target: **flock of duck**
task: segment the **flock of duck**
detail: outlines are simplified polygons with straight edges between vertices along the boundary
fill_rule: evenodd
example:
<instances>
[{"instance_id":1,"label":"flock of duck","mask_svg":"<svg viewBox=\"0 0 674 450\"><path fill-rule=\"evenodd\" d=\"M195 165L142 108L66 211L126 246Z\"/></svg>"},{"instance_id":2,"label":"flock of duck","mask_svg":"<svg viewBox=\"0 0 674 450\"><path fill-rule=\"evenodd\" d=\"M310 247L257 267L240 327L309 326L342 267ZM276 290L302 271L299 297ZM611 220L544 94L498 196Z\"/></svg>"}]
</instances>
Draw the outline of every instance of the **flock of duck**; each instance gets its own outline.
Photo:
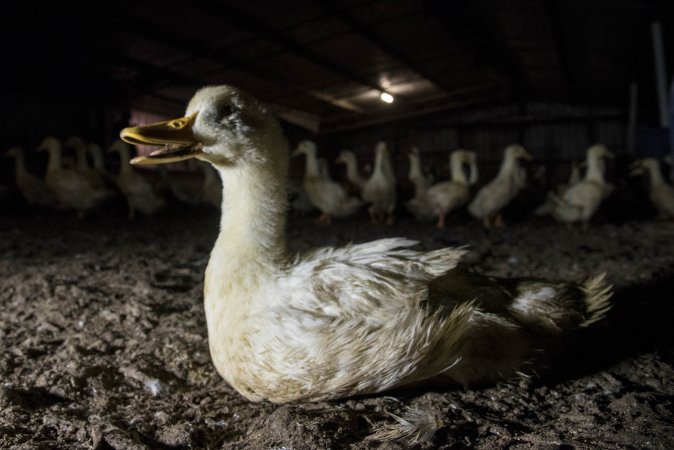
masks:
<instances>
[{"instance_id":1,"label":"flock of duck","mask_svg":"<svg viewBox=\"0 0 674 450\"><path fill-rule=\"evenodd\" d=\"M119 192L126 198L130 220L139 212L150 217L167 206L166 197L156 185L130 165L130 147L119 139L108 148L108 153L116 153L120 160L119 172L113 175L106 171L103 152L100 146L72 136L65 141L65 146L75 149L75 162L67 165L62 155L64 144L54 137L46 137L37 149L50 153L44 178L28 173L22 148L12 147L5 154L14 158L16 186L28 202L38 205L74 209L79 217L107 202ZM403 204L419 222L434 222L438 228L444 228L447 215L466 205L469 213L481 221L485 228L500 227L504 224L501 212L527 184L527 174L519 161L533 158L520 144L505 147L503 160L496 177L472 195L471 186L478 182L477 154L467 150L454 150L449 157L450 179L433 184L430 177L423 173L419 150L413 147L408 155L409 165L408 179L414 187L414 196ZM356 155L348 150L342 151L335 162L346 166L347 185L334 180L330 174L327 162L318 156L315 142L306 140L299 143L292 156L304 155L306 161L301 195L305 196L310 204L303 206L320 210L319 223L330 224L334 218L339 219L355 215L366 207L372 223L393 224L398 201L397 182L387 144L383 142L376 143L373 171L367 178L361 174ZM594 145L587 149L585 163L573 164L569 180L548 193L545 202L534 211L537 216L548 215L569 226L579 221L584 230L602 202L613 190L613 185L605 181L605 159L614 157L603 145ZM663 178L659 160L648 158L635 161L632 166L632 175L645 174L649 176L650 198L661 219L674 219L674 188ZM208 164L202 164L204 175L198 194L180 187L176 180L169 180L165 170L160 170L165 190L170 190L170 195L186 203L207 203L219 209L221 202L221 186L216 173ZM581 166L585 166L585 174L581 177Z\"/></svg>"},{"instance_id":2,"label":"flock of duck","mask_svg":"<svg viewBox=\"0 0 674 450\"><path fill-rule=\"evenodd\" d=\"M449 157L451 179L434 184L422 173L419 149L413 148L409 154L409 180L414 186L414 197L405 203L405 207L420 222L435 221L438 228L444 228L446 216L465 205L472 216L482 221L485 228L500 227L504 224L501 212L526 185L526 170L519 164L522 159L531 160L531 155L520 145L510 145L504 149L504 157L496 177L477 191L472 200L470 186L478 181L477 157L475 152L460 149L452 152ZM330 224L332 217L341 218L354 215L365 205L373 222L393 223L397 199L396 180L386 142L378 142L375 148L374 169L368 179L361 175L355 154L347 150L341 152L336 162L346 165L346 175L351 187L360 193L360 197L348 195L350 190L332 179L323 160L317 158L316 145L310 141L301 141L292 155L305 155L306 162L303 186L312 204L321 211L320 222ZM556 220L570 226L579 221L584 230L602 202L612 191L614 187L605 180L605 158L614 158L604 145L597 144L587 148L584 177L580 175L580 165L574 165L568 182L549 192L545 201L534 213L539 216L550 215ZM632 174L648 173L650 180L650 198L662 219L674 219L674 190L662 176L659 160L648 158L633 162Z\"/></svg>"},{"instance_id":3,"label":"flock of duck","mask_svg":"<svg viewBox=\"0 0 674 450\"><path fill-rule=\"evenodd\" d=\"M40 177L29 172L26 164L24 151L18 147L12 147L4 154L15 159L15 180L17 188L29 203L42 206L75 210L80 219L88 212L104 205L119 193L125 197L128 208L129 220L133 219L137 212L148 216L152 216L167 206L166 197L151 179L133 168L129 163L131 154L129 145L118 139L108 149L108 153L116 153L120 160L119 172L113 175L106 170L102 148L97 143L86 143L81 137L71 137L65 141L65 146L75 149L76 157L74 163L68 163L63 154L64 143L54 137L45 137L37 150L49 152L46 174ZM208 164L202 164L205 173L200 191L190 202L202 202L220 208L221 185L214 170ZM169 181L165 171L162 171L165 183L173 196L179 199L186 199L179 186Z\"/></svg>"}]
</instances>

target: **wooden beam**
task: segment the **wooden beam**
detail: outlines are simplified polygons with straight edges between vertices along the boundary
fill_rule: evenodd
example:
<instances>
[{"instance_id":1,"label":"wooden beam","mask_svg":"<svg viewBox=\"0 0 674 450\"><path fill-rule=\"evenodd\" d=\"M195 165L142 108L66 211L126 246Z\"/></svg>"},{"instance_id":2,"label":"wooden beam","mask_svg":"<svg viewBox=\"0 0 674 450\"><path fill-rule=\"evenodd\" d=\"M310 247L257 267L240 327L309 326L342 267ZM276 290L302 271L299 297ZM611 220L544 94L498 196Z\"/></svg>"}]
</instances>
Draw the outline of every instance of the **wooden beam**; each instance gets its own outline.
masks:
<instances>
[{"instance_id":1,"label":"wooden beam","mask_svg":"<svg viewBox=\"0 0 674 450\"><path fill-rule=\"evenodd\" d=\"M207 1L199 4L202 9L236 27L250 31L256 35L270 42L283 47L290 52L324 69L347 79L375 90L382 91L386 90L378 83L356 73L349 68L315 51L291 37L283 31L275 28L260 20L242 11L238 10L231 4L226 4L220 1Z\"/></svg>"},{"instance_id":2,"label":"wooden beam","mask_svg":"<svg viewBox=\"0 0 674 450\"><path fill-rule=\"evenodd\" d=\"M433 15L439 19L447 33L464 51L467 55L473 57L477 66L483 68L505 83L507 91L511 93L515 98L521 100L524 94L530 90L528 77L519 59L512 49L506 43L498 22L498 16L491 12L497 6L488 1L488 8L477 10L472 2L465 0L439 2L429 1L427 4Z\"/></svg>"}]
</instances>

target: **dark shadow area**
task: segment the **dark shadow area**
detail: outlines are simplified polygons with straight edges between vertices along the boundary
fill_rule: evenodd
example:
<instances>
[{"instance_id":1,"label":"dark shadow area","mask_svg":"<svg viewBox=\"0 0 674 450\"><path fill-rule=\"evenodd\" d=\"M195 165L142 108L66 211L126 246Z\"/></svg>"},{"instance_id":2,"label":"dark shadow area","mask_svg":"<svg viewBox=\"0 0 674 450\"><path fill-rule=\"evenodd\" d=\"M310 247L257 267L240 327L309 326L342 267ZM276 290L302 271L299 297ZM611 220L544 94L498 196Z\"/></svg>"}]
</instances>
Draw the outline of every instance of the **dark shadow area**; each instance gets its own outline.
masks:
<instances>
[{"instance_id":1,"label":"dark shadow area","mask_svg":"<svg viewBox=\"0 0 674 450\"><path fill-rule=\"evenodd\" d=\"M674 304L672 297L674 282L674 274L668 274L656 279L616 289L612 299L613 307L603 321L579 331L570 344L563 349L561 355L552 362L541 378L542 382L555 384L584 376L607 368L621 361L644 353L657 352L666 360L671 362L674 345L674 333L672 333L672 317L674 317Z\"/></svg>"}]
</instances>

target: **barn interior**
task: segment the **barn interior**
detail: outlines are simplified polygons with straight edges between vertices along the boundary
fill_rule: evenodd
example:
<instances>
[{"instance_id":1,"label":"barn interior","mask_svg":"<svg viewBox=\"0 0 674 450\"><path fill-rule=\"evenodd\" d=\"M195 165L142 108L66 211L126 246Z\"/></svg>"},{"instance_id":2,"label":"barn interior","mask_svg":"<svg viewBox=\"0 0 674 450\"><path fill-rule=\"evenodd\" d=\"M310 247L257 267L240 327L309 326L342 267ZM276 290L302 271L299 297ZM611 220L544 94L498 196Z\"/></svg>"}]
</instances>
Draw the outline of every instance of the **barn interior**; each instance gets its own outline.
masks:
<instances>
[{"instance_id":1,"label":"barn interior","mask_svg":"<svg viewBox=\"0 0 674 450\"><path fill-rule=\"evenodd\" d=\"M674 444L674 341L668 327L674 281L674 125L674 3L663 0L535 0L495 1L327 0L186 2L181 0L134 2L122 0L74 5L28 1L4 4L2 20L6 46L1 97L0 170L0 327L0 448L356 448L671 448ZM532 277L578 283L602 272L612 289L612 307L598 323L577 329L527 374L477 386L423 386L317 402L251 403L219 376L211 360L203 300L204 272L228 204L217 173L197 158L161 165L129 165L134 155L150 159L157 146L119 141L122 130L183 117L190 99L203 86L231 85L262 102L281 126L289 154L286 241L291 252L397 237L413 238L423 250L468 246L462 264L491 278Z\"/></svg>"}]
</instances>

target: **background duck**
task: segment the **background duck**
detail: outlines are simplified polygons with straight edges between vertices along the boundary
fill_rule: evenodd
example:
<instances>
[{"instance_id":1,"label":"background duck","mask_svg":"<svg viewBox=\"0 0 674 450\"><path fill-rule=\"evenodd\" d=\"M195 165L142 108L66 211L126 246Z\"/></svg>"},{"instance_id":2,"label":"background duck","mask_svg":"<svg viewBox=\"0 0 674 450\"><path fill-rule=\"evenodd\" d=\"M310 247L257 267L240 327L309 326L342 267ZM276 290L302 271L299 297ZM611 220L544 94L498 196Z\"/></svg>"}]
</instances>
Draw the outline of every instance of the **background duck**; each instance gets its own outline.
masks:
<instances>
[{"instance_id":1,"label":"background duck","mask_svg":"<svg viewBox=\"0 0 674 450\"><path fill-rule=\"evenodd\" d=\"M572 186L578 183L581 179L581 164L576 161L571 162L570 174L566 183L560 183L555 189L555 194L558 196L563 196L566 191ZM555 203L554 199L552 198L553 194L548 191L545 202L537 208L534 213L537 216L544 216L552 213Z\"/></svg>"},{"instance_id":2,"label":"background duck","mask_svg":"<svg viewBox=\"0 0 674 450\"><path fill-rule=\"evenodd\" d=\"M610 290L598 276L580 284L529 280L497 280L463 270L457 265L466 251L449 248L427 251L412 250L415 241L393 238L339 248L324 248L305 255L292 255L286 249L284 240L288 159L287 144L278 121L262 104L232 86L204 87L193 96L182 119L122 130L122 137L131 143L177 144L133 161L138 164L153 164L196 158L211 162L221 175L224 199L219 233L205 274L204 299L210 351L215 368L231 386L249 400L280 402L324 400L377 392L440 376L465 386L510 377L521 371L546 344L573 329L588 325L602 318L609 306Z\"/></svg>"},{"instance_id":3,"label":"background duck","mask_svg":"<svg viewBox=\"0 0 674 450\"><path fill-rule=\"evenodd\" d=\"M605 166L603 158L612 158L613 154L604 146L597 144L588 148L586 159L587 168L585 178L571 187L561 196L551 196L555 203L552 214L555 219L570 226L575 222L582 221L582 229L586 230L589 225L589 221L596 211L604 198L611 192L612 188L604 179Z\"/></svg>"},{"instance_id":4,"label":"background duck","mask_svg":"<svg viewBox=\"0 0 674 450\"><path fill-rule=\"evenodd\" d=\"M5 156L14 158L15 162L15 182L17 188L28 202L34 204L42 206L53 207L58 206L58 202L54 193L48 188L42 179L28 172L25 163L25 156L22 148L16 147L11 147L5 154Z\"/></svg>"},{"instance_id":5,"label":"background duck","mask_svg":"<svg viewBox=\"0 0 674 450\"><path fill-rule=\"evenodd\" d=\"M674 219L674 189L671 185L667 184L662 174L660 164L658 160L653 158L646 158L633 162L632 167L632 175L648 173L649 179L649 196L651 201L658 211L658 217L663 220Z\"/></svg>"},{"instance_id":6,"label":"background duck","mask_svg":"<svg viewBox=\"0 0 674 450\"><path fill-rule=\"evenodd\" d=\"M126 198L128 207L128 219L133 220L135 216L135 212L138 211L147 216L151 216L163 209L166 205L166 201L155 192L150 183L144 176L139 173L129 164L130 156L129 146L121 140L117 140L108 149L109 152L116 152L120 158L120 168L116 180L119 189Z\"/></svg>"},{"instance_id":7,"label":"background duck","mask_svg":"<svg viewBox=\"0 0 674 450\"><path fill-rule=\"evenodd\" d=\"M344 164L346 167L346 172L347 180L361 193L366 180L360 173L356 156L351 150L342 150L335 162L339 164Z\"/></svg>"},{"instance_id":8,"label":"background duck","mask_svg":"<svg viewBox=\"0 0 674 450\"><path fill-rule=\"evenodd\" d=\"M494 180L482 187L468 207L469 212L476 218L481 219L484 227L503 226L503 220L500 212L517 194L525 186L526 178L524 170L519 166L518 161L522 159L532 160L531 155L520 145L509 145L504 151L504 157L498 173Z\"/></svg>"},{"instance_id":9,"label":"background duck","mask_svg":"<svg viewBox=\"0 0 674 450\"><path fill-rule=\"evenodd\" d=\"M469 185L477 182L477 175L476 155L473 151L457 150L450 155L451 180L438 183L430 187L421 197L413 199L407 204L409 210L413 212L418 219L437 218L436 226L441 229L445 227L445 218L448 213L464 205L469 200ZM470 166L470 180L466 176L464 170L464 164Z\"/></svg>"},{"instance_id":10,"label":"background duck","mask_svg":"<svg viewBox=\"0 0 674 450\"><path fill-rule=\"evenodd\" d=\"M388 148L385 142L381 141L377 143L375 150L375 163L373 171L371 175L365 183L361 193L363 200L369 204L368 211L370 218L373 223L378 223L383 222L389 225L394 224L394 215L397 197L396 186L396 182L391 163Z\"/></svg>"},{"instance_id":11,"label":"background duck","mask_svg":"<svg viewBox=\"0 0 674 450\"><path fill-rule=\"evenodd\" d=\"M314 142L308 140L304 140L299 143L292 156L305 155L305 170L303 186L306 193L311 201L322 213L318 219L320 223L330 224L333 217L340 218L348 217L354 214L363 206L363 202L356 197L350 197L344 188L339 184L326 177L325 168L322 175L320 165L316 156L316 146Z\"/></svg>"},{"instance_id":12,"label":"background duck","mask_svg":"<svg viewBox=\"0 0 674 450\"><path fill-rule=\"evenodd\" d=\"M75 149L76 155L76 163L75 170L84 177L96 189L108 192L109 197L114 194L108 187L104 174L92 167L90 167L87 159L88 147L82 138L73 135L72 137L68 138L65 144L68 147Z\"/></svg>"},{"instance_id":13,"label":"background duck","mask_svg":"<svg viewBox=\"0 0 674 450\"><path fill-rule=\"evenodd\" d=\"M412 183L414 187L414 198L421 198L426 192L431 184L428 178L423 174L419 149L417 147L413 147L408 154L409 164L408 178Z\"/></svg>"},{"instance_id":14,"label":"background duck","mask_svg":"<svg viewBox=\"0 0 674 450\"><path fill-rule=\"evenodd\" d=\"M60 141L53 137L46 137L37 149L49 152L49 158L45 180L46 186L54 193L60 204L68 208L75 209L78 214L78 218L82 218L86 212L91 210L99 205L110 197L111 192L106 189L95 188L85 176L72 169L66 169L62 167L62 145Z\"/></svg>"}]
</instances>

